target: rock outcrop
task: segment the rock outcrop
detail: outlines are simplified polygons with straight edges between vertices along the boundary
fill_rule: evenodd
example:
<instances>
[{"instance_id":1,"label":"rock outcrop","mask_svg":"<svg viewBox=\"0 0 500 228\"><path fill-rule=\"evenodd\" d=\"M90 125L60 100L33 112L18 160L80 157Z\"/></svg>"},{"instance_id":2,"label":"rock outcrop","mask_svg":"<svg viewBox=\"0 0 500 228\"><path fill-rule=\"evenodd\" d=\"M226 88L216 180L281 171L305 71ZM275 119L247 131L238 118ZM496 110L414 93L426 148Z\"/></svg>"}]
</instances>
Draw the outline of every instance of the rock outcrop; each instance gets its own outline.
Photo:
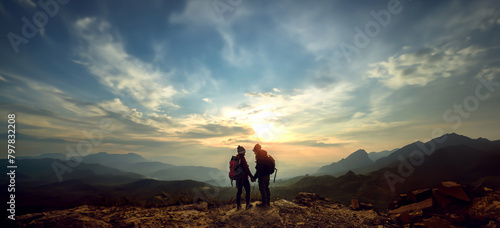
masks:
<instances>
[{"instance_id":1,"label":"rock outcrop","mask_svg":"<svg viewBox=\"0 0 500 228\"><path fill-rule=\"evenodd\" d=\"M352 200L351 205L347 206L312 193L300 193L291 201L283 199L272 202L271 207L263 208L255 206L260 202L253 202L251 208L237 210L234 204L222 204L215 206L202 202L195 204L175 206L150 208L128 206L114 207L82 206L69 209L22 215L17 217L16 225L20 227L411 227L500 227L500 191L485 189L482 196L475 196L464 189L461 185L451 182L444 182L434 189L419 189L403 195L395 202L396 206L387 213L375 210L371 205L363 203L356 199ZM439 203L438 196L448 200L446 204Z\"/></svg>"},{"instance_id":2,"label":"rock outcrop","mask_svg":"<svg viewBox=\"0 0 500 228\"><path fill-rule=\"evenodd\" d=\"M491 189L485 187L483 193L487 196L477 196L471 200L472 192L466 192L465 187L455 182L447 181L438 184L436 188L414 190L407 194L401 194L399 198L393 202L392 208L389 212L390 216L399 221L401 225L417 227L500 227L500 218L497 217L500 213L500 192L495 192Z\"/></svg>"},{"instance_id":3,"label":"rock outcrop","mask_svg":"<svg viewBox=\"0 0 500 228\"><path fill-rule=\"evenodd\" d=\"M253 207L247 210L243 209L237 210L233 204L227 204L209 207L203 202L198 204L155 208L129 207L105 207L83 206L70 209L23 215L18 217L17 225L21 227L379 227L397 227L391 219L374 210L365 210L355 211L346 206L312 193L299 193L293 202L283 199L271 202L271 207L261 208L254 206L259 202L253 202Z\"/></svg>"}]
</instances>

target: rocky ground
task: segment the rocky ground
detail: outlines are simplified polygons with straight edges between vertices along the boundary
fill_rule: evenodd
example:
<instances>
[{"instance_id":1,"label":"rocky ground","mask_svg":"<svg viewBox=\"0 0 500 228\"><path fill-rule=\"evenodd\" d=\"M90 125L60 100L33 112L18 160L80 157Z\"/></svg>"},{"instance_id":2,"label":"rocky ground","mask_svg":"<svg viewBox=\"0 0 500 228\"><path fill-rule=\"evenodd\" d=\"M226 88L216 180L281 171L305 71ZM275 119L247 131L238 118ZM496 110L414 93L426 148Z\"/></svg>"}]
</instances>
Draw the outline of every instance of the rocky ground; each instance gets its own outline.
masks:
<instances>
[{"instance_id":1,"label":"rocky ground","mask_svg":"<svg viewBox=\"0 0 500 228\"><path fill-rule=\"evenodd\" d=\"M108 207L82 206L70 209L23 215L17 217L15 226L24 227L471 227L500 227L500 219L496 217L500 214L500 192L491 192L486 195L472 199L470 203L455 213L445 212L440 213L435 210L416 210L407 212L411 214L419 214L417 218L413 218L414 222L402 222L400 216L396 216L390 211L386 214L370 208L369 204L363 204L353 200L353 205L345 206L311 193L301 193L292 201L283 200L273 201L270 208L262 208L255 206L260 202L253 202L251 208L236 210L234 203L208 207L206 201L198 204L155 208L129 207Z\"/></svg>"},{"instance_id":2,"label":"rocky ground","mask_svg":"<svg viewBox=\"0 0 500 228\"><path fill-rule=\"evenodd\" d=\"M83 206L70 209L23 215L17 218L17 225L21 227L391 227L394 222L386 216L380 214L373 210L363 210L355 211L346 206L331 201L310 193L301 193L294 201L280 200L273 202L270 208L261 208L256 206L259 202L252 203L253 208L236 210L235 205L225 205L209 208L205 202L195 205L189 205L158 208L123 207L105 207Z\"/></svg>"}]
</instances>

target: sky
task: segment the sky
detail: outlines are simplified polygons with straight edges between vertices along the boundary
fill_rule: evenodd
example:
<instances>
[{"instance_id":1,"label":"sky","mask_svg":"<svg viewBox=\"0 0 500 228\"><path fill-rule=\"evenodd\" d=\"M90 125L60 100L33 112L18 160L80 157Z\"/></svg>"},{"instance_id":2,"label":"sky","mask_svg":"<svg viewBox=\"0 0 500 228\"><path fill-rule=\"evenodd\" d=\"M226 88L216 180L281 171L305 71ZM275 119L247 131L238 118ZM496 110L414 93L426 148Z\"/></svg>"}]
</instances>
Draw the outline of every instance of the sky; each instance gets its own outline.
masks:
<instances>
[{"instance_id":1,"label":"sky","mask_svg":"<svg viewBox=\"0 0 500 228\"><path fill-rule=\"evenodd\" d=\"M427 141L438 135L454 132L474 138L500 139L499 125L500 79L500 14L498 1L421 1L417 0L359 1L279 1L249 0L126 1L13 0L0 2L1 23L0 28L0 119L7 126L7 114L16 113L17 157L50 153L136 153L148 159L179 165L200 165L227 170L230 156L236 153L236 146L241 145L247 149L247 156L253 158L252 148L258 142L275 158L282 177L314 172L320 167L336 161L359 149L374 152L394 149L418 140ZM253 159L247 159L253 168Z\"/></svg>"}]
</instances>

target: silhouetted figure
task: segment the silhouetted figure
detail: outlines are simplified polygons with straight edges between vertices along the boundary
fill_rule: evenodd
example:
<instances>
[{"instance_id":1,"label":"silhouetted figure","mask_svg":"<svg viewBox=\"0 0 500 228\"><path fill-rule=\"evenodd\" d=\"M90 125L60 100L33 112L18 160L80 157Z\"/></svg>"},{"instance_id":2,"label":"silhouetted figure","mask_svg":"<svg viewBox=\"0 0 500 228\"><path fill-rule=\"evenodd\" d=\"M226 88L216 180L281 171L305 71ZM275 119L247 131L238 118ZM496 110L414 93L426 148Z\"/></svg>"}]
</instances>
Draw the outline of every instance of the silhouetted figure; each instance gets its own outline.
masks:
<instances>
[{"instance_id":1,"label":"silhouetted figure","mask_svg":"<svg viewBox=\"0 0 500 228\"><path fill-rule=\"evenodd\" d=\"M258 179L259 190L261 194L262 203L257 206L263 207L270 206L270 191L269 187L270 181L270 174L274 171L274 167L270 170L274 164L270 164L271 162L266 150L263 150L259 144L256 144L253 150L256 156L256 172L252 181L255 181L255 179Z\"/></svg>"},{"instance_id":2,"label":"silhouetted figure","mask_svg":"<svg viewBox=\"0 0 500 228\"><path fill-rule=\"evenodd\" d=\"M242 188L244 187L245 188L246 198L246 207L247 209L251 207L250 202L250 183L248 179L249 175L253 180L254 178L252 174L249 169L249 167L245 158L245 152L246 152L244 148L240 146L239 145L237 149L238 155L234 157L238 158L237 159L236 164L237 166L235 170L236 174L233 179L236 180L237 193L236 198L237 205L237 209L241 209L241 198Z\"/></svg>"}]
</instances>

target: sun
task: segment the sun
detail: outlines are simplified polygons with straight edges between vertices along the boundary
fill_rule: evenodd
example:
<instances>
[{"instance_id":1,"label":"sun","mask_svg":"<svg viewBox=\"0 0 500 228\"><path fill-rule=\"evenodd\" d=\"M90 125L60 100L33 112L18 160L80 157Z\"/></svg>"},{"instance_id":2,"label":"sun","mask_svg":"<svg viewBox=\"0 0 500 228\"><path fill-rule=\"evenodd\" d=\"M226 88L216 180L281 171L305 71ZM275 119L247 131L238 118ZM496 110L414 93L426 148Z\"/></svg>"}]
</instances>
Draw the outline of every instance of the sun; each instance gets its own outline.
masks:
<instances>
[{"instance_id":1,"label":"sun","mask_svg":"<svg viewBox=\"0 0 500 228\"><path fill-rule=\"evenodd\" d=\"M255 136L259 138L260 139L267 141L272 141L276 139L277 138L277 134L276 130L274 130L273 124L269 123L263 123L265 124L259 123L255 123L251 125L255 133Z\"/></svg>"},{"instance_id":2,"label":"sun","mask_svg":"<svg viewBox=\"0 0 500 228\"><path fill-rule=\"evenodd\" d=\"M275 124L275 122L282 114L266 110L270 107L261 107L266 111L262 111L252 115L249 119L250 120L250 124L255 132L254 136L260 140L265 141L276 141L279 137L279 133L278 128Z\"/></svg>"}]
</instances>

